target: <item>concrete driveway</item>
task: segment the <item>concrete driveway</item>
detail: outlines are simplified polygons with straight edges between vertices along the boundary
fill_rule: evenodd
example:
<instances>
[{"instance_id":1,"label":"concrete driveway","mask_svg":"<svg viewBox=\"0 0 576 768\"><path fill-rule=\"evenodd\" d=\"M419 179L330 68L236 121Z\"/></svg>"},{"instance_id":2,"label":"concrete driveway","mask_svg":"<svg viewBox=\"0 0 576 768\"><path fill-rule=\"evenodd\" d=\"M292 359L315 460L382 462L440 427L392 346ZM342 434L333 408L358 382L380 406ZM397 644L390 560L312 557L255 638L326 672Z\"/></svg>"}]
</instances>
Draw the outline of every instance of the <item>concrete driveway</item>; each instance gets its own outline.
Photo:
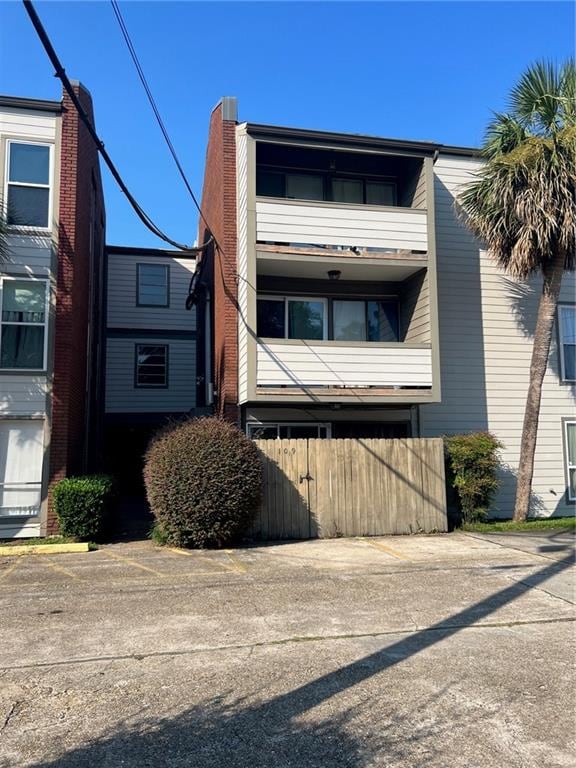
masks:
<instances>
[{"instance_id":1,"label":"concrete driveway","mask_svg":"<svg viewBox=\"0 0 576 768\"><path fill-rule=\"evenodd\" d=\"M0 766L129 768L164 767L223 768L369 766L452 768L574 766L574 620L574 536L547 531L541 535L462 535L315 541L213 552L161 551L148 542L111 545L86 555L34 556L0 559Z\"/></svg>"}]
</instances>

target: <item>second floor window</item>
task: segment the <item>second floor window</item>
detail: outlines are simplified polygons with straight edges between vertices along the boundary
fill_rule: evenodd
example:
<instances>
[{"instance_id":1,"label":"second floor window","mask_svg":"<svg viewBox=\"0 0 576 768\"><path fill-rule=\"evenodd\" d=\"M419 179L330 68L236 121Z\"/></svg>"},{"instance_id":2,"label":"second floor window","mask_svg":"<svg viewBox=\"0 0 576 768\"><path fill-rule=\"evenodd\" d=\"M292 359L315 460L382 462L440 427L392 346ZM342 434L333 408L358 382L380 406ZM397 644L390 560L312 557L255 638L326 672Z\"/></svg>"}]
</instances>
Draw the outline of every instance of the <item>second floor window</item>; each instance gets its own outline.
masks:
<instances>
[{"instance_id":1,"label":"second floor window","mask_svg":"<svg viewBox=\"0 0 576 768\"><path fill-rule=\"evenodd\" d=\"M576 380L576 305L560 305L558 309L559 339L560 347L561 377L562 381L571 382Z\"/></svg>"},{"instance_id":2,"label":"second floor window","mask_svg":"<svg viewBox=\"0 0 576 768\"><path fill-rule=\"evenodd\" d=\"M50 225L50 149L49 145L31 144L9 141L7 151L7 164L8 168L6 196L7 200L7 223L12 226L17 226L47 229Z\"/></svg>"},{"instance_id":3,"label":"second floor window","mask_svg":"<svg viewBox=\"0 0 576 768\"><path fill-rule=\"evenodd\" d=\"M393 299L341 299L262 296L257 300L257 332L259 337L311 340L322 340L330 338L337 341L382 342L397 342L399 338L399 315L398 302Z\"/></svg>"},{"instance_id":4,"label":"second floor window","mask_svg":"<svg viewBox=\"0 0 576 768\"><path fill-rule=\"evenodd\" d=\"M376 300L333 300L333 336L335 340L383 342L397 342L399 337L398 318L398 306L396 302Z\"/></svg>"},{"instance_id":5,"label":"second floor window","mask_svg":"<svg viewBox=\"0 0 576 768\"><path fill-rule=\"evenodd\" d=\"M169 307L169 266L162 264L137 264L137 305L147 307Z\"/></svg>"},{"instance_id":6,"label":"second floor window","mask_svg":"<svg viewBox=\"0 0 576 768\"><path fill-rule=\"evenodd\" d=\"M1 283L1 308L0 369L39 370L45 369L45 348L47 317L47 281L25 279L21 280L5 279Z\"/></svg>"}]
</instances>

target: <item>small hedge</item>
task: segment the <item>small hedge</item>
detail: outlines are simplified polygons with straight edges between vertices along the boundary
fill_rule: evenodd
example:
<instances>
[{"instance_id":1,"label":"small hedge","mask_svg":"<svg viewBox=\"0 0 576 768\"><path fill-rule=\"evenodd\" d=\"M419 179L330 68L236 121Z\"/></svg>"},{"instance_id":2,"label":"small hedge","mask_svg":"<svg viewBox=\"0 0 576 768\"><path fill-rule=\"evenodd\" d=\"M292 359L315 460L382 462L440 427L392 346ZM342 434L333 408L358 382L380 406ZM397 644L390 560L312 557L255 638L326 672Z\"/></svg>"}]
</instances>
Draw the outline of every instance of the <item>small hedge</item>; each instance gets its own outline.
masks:
<instances>
[{"instance_id":1,"label":"small hedge","mask_svg":"<svg viewBox=\"0 0 576 768\"><path fill-rule=\"evenodd\" d=\"M256 445L233 425L221 419L208 417L184 421L160 432L151 442L145 457L144 478L148 500L156 521L156 540L183 547L223 546L238 538L246 531L258 508L261 496L261 463Z\"/></svg>"},{"instance_id":2,"label":"small hedge","mask_svg":"<svg viewBox=\"0 0 576 768\"><path fill-rule=\"evenodd\" d=\"M484 520L488 513L495 494L499 486L497 471L500 464L500 451L503 445L495 436L488 432L471 433L444 437L448 469L448 481L451 482L457 493L464 523L472 523Z\"/></svg>"},{"instance_id":3,"label":"small hedge","mask_svg":"<svg viewBox=\"0 0 576 768\"><path fill-rule=\"evenodd\" d=\"M102 533L106 520L113 487L112 477L104 475L92 475L66 478L57 483L53 491L53 500L54 508L59 524L59 530L62 536L83 540L97 539Z\"/></svg>"}]
</instances>

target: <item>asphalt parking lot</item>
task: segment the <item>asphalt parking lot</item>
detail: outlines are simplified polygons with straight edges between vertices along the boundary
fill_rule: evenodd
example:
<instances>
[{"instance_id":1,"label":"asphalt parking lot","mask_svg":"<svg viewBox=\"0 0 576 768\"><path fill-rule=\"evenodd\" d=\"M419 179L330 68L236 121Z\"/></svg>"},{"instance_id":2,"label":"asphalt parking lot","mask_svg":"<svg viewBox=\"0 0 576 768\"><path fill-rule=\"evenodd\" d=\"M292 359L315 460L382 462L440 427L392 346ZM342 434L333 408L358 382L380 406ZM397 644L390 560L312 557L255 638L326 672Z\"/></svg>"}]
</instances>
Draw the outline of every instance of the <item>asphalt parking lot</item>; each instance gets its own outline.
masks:
<instances>
[{"instance_id":1,"label":"asphalt parking lot","mask_svg":"<svg viewBox=\"0 0 576 768\"><path fill-rule=\"evenodd\" d=\"M207 552L158 549L149 542L110 545L86 554L30 555L0 559L0 766L99 767L103 768L269 766L392 766L549 768L575 765L574 572L574 535L552 531L535 534L453 535L314 541Z\"/></svg>"}]
</instances>

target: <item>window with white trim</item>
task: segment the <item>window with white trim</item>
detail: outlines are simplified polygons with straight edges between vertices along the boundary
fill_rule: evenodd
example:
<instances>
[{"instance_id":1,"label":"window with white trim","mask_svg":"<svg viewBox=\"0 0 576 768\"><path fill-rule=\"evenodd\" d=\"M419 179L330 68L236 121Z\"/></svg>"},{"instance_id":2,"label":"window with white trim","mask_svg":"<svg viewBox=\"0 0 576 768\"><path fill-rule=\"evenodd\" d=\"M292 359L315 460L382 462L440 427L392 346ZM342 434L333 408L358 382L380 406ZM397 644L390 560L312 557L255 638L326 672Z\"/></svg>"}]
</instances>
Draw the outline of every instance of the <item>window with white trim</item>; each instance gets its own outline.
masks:
<instances>
[{"instance_id":1,"label":"window with white trim","mask_svg":"<svg viewBox=\"0 0 576 768\"><path fill-rule=\"evenodd\" d=\"M40 514L41 502L43 453L44 455L43 421L28 419L0 420L0 518L18 517L33 517Z\"/></svg>"},{"instance_id":2,"label":"window with white trim","mask_svg":"<svg viewBox=\"0 0 576 768\"><path fill-rule=\"evenodd\" d=\"M576 381L576 305L560 305L558 308L558 320L561 368L561 380L566 382L571 381Z\"/></svg>"},{"instance_id":3,"label":"window with white trim","mask_svg":"<svg viewBox=\"0 0 576 768\"><path fill-rule=\"evenodd\" d=\"M576 501L576 421L564 420L564 437L565 455L566 469L567 489L568 499L571 501Z\"/></svg>"},{"instance_id":4,"label":"window with white trim","mask_svg":"<svg viewBox=\"0 0 576 768\"><path fill-rule=\"evenodd\" d=\"M46 229L50 228L50 189L51 167L51 145L8 141L7 148L6 200L7 212L7 223L11 226L28 227Z\"/></svg>"},{"instance_id":5,"label":"window with white trim","mask_svg":"<svg viewBox=\"0 0 576 768\"><path fill-rule=\"evenodd\" d=\"M136 347L136 361L135 384L137 388L166 388L168 385L168 345L162 344L138 344Z\"/></svg>"},{"instance_id":6,"label":"window with white trim","mask_svg":"<svg viewBox=\"0 0 576 768\"><path fill-rule=\"evenodd\" d=\"M1 306L0 329L0 369L33 370L43 370L46 366L46 354L48 303L48 282L43 280L2 278L0 282L0 302Z\"/></svg>"}]
</instances>

